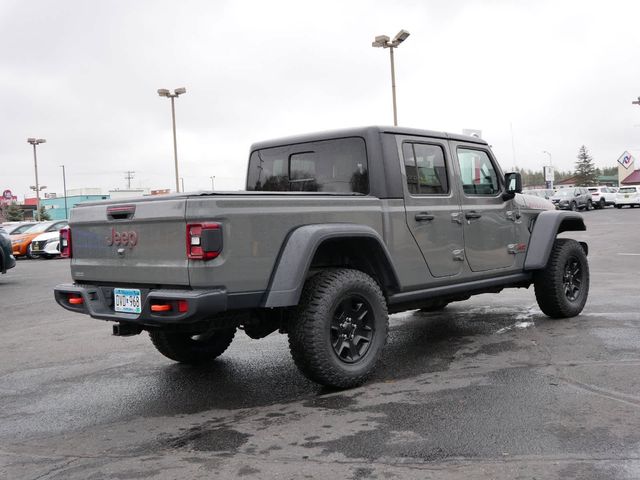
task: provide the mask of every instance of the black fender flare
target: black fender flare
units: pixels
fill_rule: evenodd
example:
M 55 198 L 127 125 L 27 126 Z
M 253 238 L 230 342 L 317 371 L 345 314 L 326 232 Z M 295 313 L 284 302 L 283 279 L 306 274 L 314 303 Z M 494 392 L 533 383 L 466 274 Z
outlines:
M 5 272 L 6 274 L 6 265 L 7 263 L 5 257 L 4 251 L 0 248 L 0 273 L 4 274 Z
M 548 210 L 540 213 L 536 219 L 534 225 L 529 241 L 529 245 L 524 264 L 524 270 L 536 270 L 544 268 L 546 265 L 554 242 L 557 235 L 565 231 L 587 231 L 582 214 L 570 211 Z M 587 244 L 580 242 L 586 254 L 588 251 Z
M 379 259 L 384 265 L 394 284 L 399 285 L 397 273 L 394 267 L 388 250 L 380 234 L 368 225 L 341 223 L 333 223 L 331 224 L 316 224 L 301 226 L 292 231 L 286 239 L 277 259 L 263 303 L 264 307 L 271 308 L 297 305 L 312 261 L 316 252 L 324 241 L 336 239 L 365 239 L 375 242 L 379 253 L 383 253 Z

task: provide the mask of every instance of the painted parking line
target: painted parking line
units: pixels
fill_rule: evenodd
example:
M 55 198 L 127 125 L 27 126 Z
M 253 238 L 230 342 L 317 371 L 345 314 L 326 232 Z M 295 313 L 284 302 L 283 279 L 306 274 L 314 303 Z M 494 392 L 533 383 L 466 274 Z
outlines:
M 618 253 L 618 255 L 625 256 L 640 256 L 640 253 Z

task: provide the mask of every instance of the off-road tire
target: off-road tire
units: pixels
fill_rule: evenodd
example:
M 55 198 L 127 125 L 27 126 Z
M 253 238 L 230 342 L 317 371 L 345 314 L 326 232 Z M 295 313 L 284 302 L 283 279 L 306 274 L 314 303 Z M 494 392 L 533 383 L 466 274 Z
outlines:
M 387 339 L 388 329 L 388 313 L 385 298 L 379 286 L 374 279 L 361 271 L 349 269 L 327 269 L 310 278 L 304 286 L 299 303 L 291 319 L 289 326 L 289 346 L 294 361 L 301 373 L 311 380 L 323 385 L 335 388 L 349 388 L 362 384 L 372 372 L 381 354 Z M 344 348 L 344 342 L 349 342 L 349 337 L 341 339 L 347 320 L 352 329 L 351 339 L 357 341 L 353 348 Z M 368 342 L 364 342 L 363 333 L 372 335 Z M 361 309 L 367 309 L 367 314 L 361 318 L 355 318 L 360 316 Z M 351 313 L 345 314 L 345 305 L 351 305 Z M 344 358 L 343 351 L 348 350 L 350 358 Z M 355 331 L 361 333 L 353 337 Z M 349 316 L 355 312 L 354 319 Z
M 537 302 L 543 313 L 552 318 L 567 318 L 575 316 L 581 313 L 587 300 L 589 288 L 589 268 L 586 255 L 582 247 L 577 241 L 570 239 L 556 239 L 546 266 L 543 270 L 537 271 L 534 276 L 534 285 Z
M 177 362 L 194 365 L 207 363 L 212 361 L 219 356 L 228 348 L 232 341 L 236 331 L 236 327 L 222 330 L 215 330 L 204 335 L 196 336 L 189 333 L 171 332 L 160 330 L 149 331 L 149 335 L 153 344 L 158 351 L 166 357 Z

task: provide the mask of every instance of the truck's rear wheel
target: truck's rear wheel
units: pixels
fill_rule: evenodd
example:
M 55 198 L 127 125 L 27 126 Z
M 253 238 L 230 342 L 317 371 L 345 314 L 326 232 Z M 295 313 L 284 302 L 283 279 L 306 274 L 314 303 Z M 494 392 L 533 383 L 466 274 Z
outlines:
M 234 337 L 236 329 L 236 327 L 222 330 L 214 330 L 205 334 L 199 335 L 193 335 L 188 333 L 172 332 L 168 332 L 160 330 L 149 332 L 150 337 L 153 344 L 158 351 L 166 357 L 177 362 L 189 364 L 199 364 L 206 363 L 211 361 L 223 353 L 230 345 Z
M 374 368 L 386 342 L 388 330 L 388 316 L 386 302 L 379 285 L 369 276 L 361 271 L 346 269 L 332 269 L 321 272 L 307 281 L 303 290 L 298 307 L 291 322 L 289 332 L 289 344 L 294 361 L 302 373 L 310 379 L 323 385 L 339 388 L 350 388 L 363 383 Z
M 589 268 L 585 252 L 577 241 L 569 239 L 556 239 L 547 264 L 544 269 L 536 272 L 534 279 L 535 293 L 538 305 L 545 314 L 552 318 L 564 318 L 576 316 L 582 311 L 587 300 L 589 288 Z

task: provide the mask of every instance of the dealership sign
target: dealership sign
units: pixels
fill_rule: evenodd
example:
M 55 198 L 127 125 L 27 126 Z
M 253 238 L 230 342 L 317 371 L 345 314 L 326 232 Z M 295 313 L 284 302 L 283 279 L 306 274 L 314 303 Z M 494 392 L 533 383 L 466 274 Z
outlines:
M 620 164 L 626 169 L 627 169 L 633 164 L 635 159 L 634 158 L 629 152 L 625 151 L 619 158 L 617 161 Z

